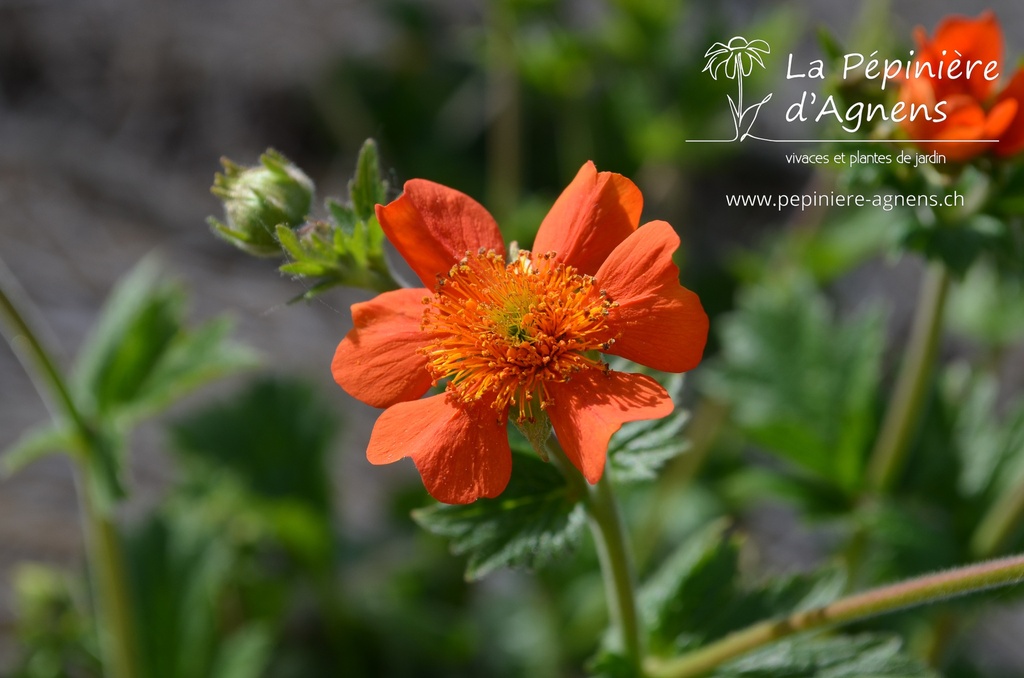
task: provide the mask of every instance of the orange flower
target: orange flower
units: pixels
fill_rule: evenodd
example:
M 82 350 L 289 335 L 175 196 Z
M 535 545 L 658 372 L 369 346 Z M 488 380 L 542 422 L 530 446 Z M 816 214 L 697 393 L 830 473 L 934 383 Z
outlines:
M 1002 62 L 1003 40 L 1000 25 L 993 12 L 987 10 L 976 19 L 959 16 L 946 18 L 936 30 L 934 39 L 929 40 L 923 27 L 916 28 L 917 57 L 912 69 L 923 68 L 919 78 L 913 70 L 902 86 L 900 99 L 906 103 L 908 115 L 901 123 L 910 138 L 922 140 L 918 145 L 927 152 L 938 152 L 955 161 L 964 161 L 991 150 L 999 156 L 1009 156 L 1024 149 L 1024 70 L 1018 70 L 1008 86 L 996 95 L 995 82 L 984 77 L 985 65 L 993 61 Z M 945 116 L 944 120 L 928 119 L 923 114 L 909 115 L 912 107 L 924 106 L 931 112 L 942 101 L 946 102 L 941 109 Z M 998 139 L 998 143 L 953 143 L 945 140 L 979 140 Z M 966 64 L 980 62 L 967 77 Z M 950 70 L 956 59 L 961 63 L 955 70 Z
M 331 367 L 335 379 L 351 396 L 385 410 L 375 424 L 366 455 L 372 464 L 387 464 L 407 456 L 413 459 L 430 494 L 444 503 L 464 503 L 501 494 L 511 475 L 511 454 L 505 425 L 511 412 L 519 423 L 531 422 L 545 412 L 568 458 L 592 484 L 601 479 L 609 438 L 624 422 L 668 416 L 674 407 L 668 393 L 649 376 L 611 371 L 596 352 L 621 356 L 659 370 L 682 372 L 700 363 L 709 323 L 696 295 L 680 285 L 672 254 L 681 241 L 668 223 L 657 221 L 638 227 L 643 198 L 636 186 L 622 175 L 600 172 L 588 161 L 553 206 L 539 228 L 534 254 L 522 250 L 506 264 L 503 239 L 493 218 L 479 203 L 458 191 L 424 180 L 410 180 L 397 200 L 376 210 L 384 232 L 426 287 L 393 291 L 352 307 L 354 326 L 338 347 Z M 420 399 L 430 386 L 447 379 L 445 393 Z

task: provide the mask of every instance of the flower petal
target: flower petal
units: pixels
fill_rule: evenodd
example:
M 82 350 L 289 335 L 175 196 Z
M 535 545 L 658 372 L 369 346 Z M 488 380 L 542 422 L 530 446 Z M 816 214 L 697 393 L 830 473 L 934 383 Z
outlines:
M 512 462 L 504 417 L 499 417 L 490 405 L 482 403 L 467 405 L 453 404 L 444 393 L 421 400 L 399 403 L 387 409 L 378 419 L 372 432 L 367 451 L 367 458 L 373 464 L 388 464 L 407 456 L 412 458 L 429 493 L 439 501 L 451 504 L 466 504 L 482 497 L 496 497 L 506 488 L 510 477 Z
M 680 285 L 678 269 L 672 260 L 672 254 L 680 244 L 679 237 L 667 222 L 655 221 L 642 226 L 613 251 L 595 277 L 596 286 L 607 293 L 610 299 L 619 305 L 608 315 L 608 328 L 619 335 L 613 345 L 606 351 L 663 371 L 680 372 L 692 369 L 700 362 L 708 335 L 708 319 L 696 294 Z
M 665 417 L 673 411 L 674 406 L 668 393 L 653 379 L 645 375 L 591 369 L 574 375 L 569 382 L 549 384 L 549 391 L 553 401 L 546 410 L 562 447 L 570 461 L 579 469 L 590 483 L 595 483 L 602 477 L 610 438 L 625 422 Z
M 638 227 L 643 201 L 642 196 L 635 184 L 624 176 L 608 172 L 598 173 L 593 163 L 588 161 L 556 201 L 540 226 L 533 248 L 535 255 L 552 251 L 557 254 L 556 260 L 573 266 L 583 273 L 593 275 L 610 252 Z
M 958 15 L 947 17 L 937 26 L 934 39 L 928 44 L 922 30 L 918 34 L 918 41 L 921 48 L 919 58 L 931 61 L 937 70 L 939 61 L 947 63 L 956 58 L 960 58 L 964 64 L 979 59 L 983 65 L 993 61 L 1002 63 L 1003 37 L 999 22 L 994 12 L 987 10 L 975 19 Z M 982 68 L 973 70 L 969 79 L 963 69 L 959 78 L 938 78 L 935 82 L 937 99 L 945 99 L 950 94 L 965 92 L 980 102 L 985 101 L 992 92 L 995 83 L 983 77 Z M 926 51 L 931 53 L 925 56 Z
M 386 206 L 378 205 L 376 209 L 377 217 L 386 236 L 428 288 L 434 288 L 437 274 L 444 274 L 469 251 L 476 251 L 481 248 L 503 252 L 504 243 L 496 222 L 483 206 L 463 193 L 436 183 L 421 179 L 407 181 L 400 197 Z
M 426 358 L 416 350 L 428 344 L 428 338 L 420 329 L 423 308 L 422 299 L 430 293 L 421 288 L 386 292 L 369 301 L 352 305 L 353 328 L 338 346 L 332 364 L 332 373 L 337 383 L 352 396 L 372 406 L 384 408 L 399 402 L 419 398 L 431 386 L 432 378 L 426 368 Z
M 1000 94 L 997 101 L 996 108 L 1007 101 L 1015 101 L 1017 106 L 1012 119 L 1000 138 L 1000 142 L 996 148 L 996 154 L 1002 156 L 1014 155 L 1024 149 L 1024 69 L 1019 69 L 1005 89 Z M 996 114 L 994 108 L 990 115 Z

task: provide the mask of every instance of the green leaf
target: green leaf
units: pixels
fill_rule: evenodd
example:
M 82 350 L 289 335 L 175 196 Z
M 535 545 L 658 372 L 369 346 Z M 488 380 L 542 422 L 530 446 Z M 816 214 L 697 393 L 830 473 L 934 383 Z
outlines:
M 739 542 L 726 534 L 723 523 L 718 522 L 711 525 L 686 541 L 658 570 L 643 586 L 639 594 L 638 605 L 651 630 L 652 648 L 656 653 L 696 646 L 725 632 L 722 626 L 737 598 L 737 586 L 739 551 Z
M 651 630 L 651 644 L 654 652 L 668 655 L 700 646 L 763 619 L 820 606 L 832 601 L 842 593 L 846 578 L 836 570 L 825 570 L 814 575 L 781 577 L 754 584 L 744 581 L 739 569 L 741 541 L 727 531 L 723 522 L 719 521 L 694 535 L 680 546 L 644 584 L 639 597 L 640 610 Z
M 378 152 L 374 139 L 367 139 L 362 146 L 358 157 L 355 176 L 349 184 L 350 199 L 354 213 L 361 221 L 367 221 L 374 215 L 375 205 L 386 203 L 387 184 L 380 179 Z
M 273 637 L 267 625 L 261 624 L 251 624 L 234 633 L 224 641 L 209 675 L 219 678 L 258 678 L 263 675 L 270 661 L 273 642 Z
M 110 412 L 134 399 L 152 370 L 179 331 L 184 299 L 179 289 L 159 284 L 157 265 L 153 259 L 145 259 L 118 283 L 108 300 L 97 324 L 79 355 L 72 380 L 72 388 L 80 407 L 88 407 L 88 411 L 100 413 Z
M 327 515 L 330 505 L 330 493 L 324 461 L 336 427 L 334 418 L 307 384 L 290 380 L 263 378 L 254 382 L 243 392 L 220 404 L 191 415 L 172 425 L 172 440 L 186 461 L 212 464 L 228 470 L 256 495 L 270 499 L 296 501 Z
M 689 420 L 689 412 L 679 406 L 684 376 L 680 374 L 652 373 L 655 378 L 664 386 L 676 404 L 676 409 L 669 416 L 659 419 L 625 423 L 610 440 L 608 449 L 609 469 L 616 482 L 633 482 L 654 480 L 665 463 L 686 451 L 690 444 L 680 434 Z
M 952 288 L 947 307 L 947 316 L 951 328 L 997 347 L 1009 345 L 1024 336 L 1024 279 L 999 274 L 994 267 L 986 262 L 981 262 L 972 268 L 961 283 Z
M 175 678 L 186 675 L 210 675 L 209 670 L 218 642 L 218 601 L 230 584 L 233 557 L 228 542 L 199 522 L 182 519 L 183 515 L 158 513 L 130 533 L 125 540 L 125 549 L 138 619 L 145 622 L 137 625 L 141 664 L 150 678 Z
M 875 635 L 827 637 L 803 637 L 785 640 L 766 647 L 719 668 L 712 674 L 712 678 L 934 678 L 938 676 L 918 660 L 903 653 L 901 641 L 897 638 Z
M 70 452 L 77 449 L 74 432 L 67 426 L 52 422 L 48 422 L 37 426 L 24 433 L 17 441 L 2 453 L 2 475 L 8 477 L 14 474 L 29 464 L 47 455 L 60 452 Z
M 177 334 L 150 373 L 130 407 L 130 418 L 136 419 L 161 411 L 191 391 L 206 383 L 243 369 L 254 367 L 258 362 L 257 354 L 247 347 L 227 340 L 234 324 L 226 318 L 218 318 L 195 330 Z
M 453 552 L 457 555 L 469 555 L 465 577 L 471 580 L 478 579 L 501 567 L 537 568 L 574 546 L 580 537 L 585 520 L 585 514 L 579 498 L 571 495 L 566 481 L 555 468 L 533 456 L 515 453 L 511 481 L 501 496 L 494 499 L 482 499 L 470 505 L 435 505 L 414 511 L 413 516 L 417 523 L 432 533 L 450 538 Z
M 730 405 L 735 422 L 755 443 L 816 474 L 852 495 L 860 485 L 866 451 L 874 425 L 874 400 L 878 383 L 884 331 L 880 313 L 869 313 L 842 323 L 835 321 L 827 303 L 807 280 L 797 279 L 772 286 L 767 284 L 746 290 L 739 299 L 738 310 L 718 322 L 722 345 L 721 357 L 705 366 L 703 389 L 717 399 Z
M 112 423 L 104 427 L 90 432 L 90 442 L 88 448 L 91 454 L 86 458 L 86 481 L 92 486 L 92 495 L 97 503 L 97 509 L 106 515 L 110 515 L 119 501 L 127 495 L 123 482 L 124 448 L 124 437 L 114 429 Z

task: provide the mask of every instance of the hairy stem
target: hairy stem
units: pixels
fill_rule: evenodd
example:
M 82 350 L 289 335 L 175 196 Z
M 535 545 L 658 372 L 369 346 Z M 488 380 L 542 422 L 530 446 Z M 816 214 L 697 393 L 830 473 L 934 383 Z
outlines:
M 870 488 L 878 493 L 888 490 L 901 471 L 925 402 L 931 369 L 935 361 L 940 337 L 943 312 L 950 279 L 945 266 L 938 261 L 929 265 L 922 282 L 914 321 L 894 390 L 869 462 L 868 479 Z
M 617 633 L 620 649 L 632 666 L 636 676 L 642 675 L 643 646 L 640 621 L 636 601 L 636 579 L 629 548 L 626 530 L 607 472 L 602 477 L 596 485 L 590 486 L 579 472 L 569 461 L 556 439 L 550 437 L 544 446 L 548 456 L 562 471 L 575 491 L 583 493 L 588 514 L 590 528 L 595 541 L 605 587 L 611 623 Z
M 757 648 L 800 632 L 857 621 L 889 612 L 997 587 L 1016 584 L 1024 580 L 1024 554 L 924 576 L 852 595 L 825 606 L 793 614 L 786 618 L 763 621 L 729 635 L 709 645 L 678 658 L 666 661 L 649 660 L 646 673 L 653 678 L 697 678 L 726 662 Z
M 136 678 L 138 674 L 134 615 L 118 532 L 110 517 L 99 510 L 87 479 L 87 466 L 95 456 L 95 434 L 77 406 L 53 358 L 28 320 L 28 314 L 21 309 L 30 307 L 17 281 L 1 260 L 0 263 L 0 315 L 8 329 L 9 342 L 49 408 L 53 417 L 70 421 L 76 432 L 76 441 L 81 453 L 78 457 L 79 490 L 88 547 L 89 571 L 96 596 L 98 624 L 102 646 L 105 674 L 110 678 Z

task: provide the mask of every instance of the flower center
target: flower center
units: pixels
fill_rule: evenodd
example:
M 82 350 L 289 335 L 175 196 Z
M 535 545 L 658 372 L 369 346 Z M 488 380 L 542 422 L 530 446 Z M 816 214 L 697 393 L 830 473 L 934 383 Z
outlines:
M 434 296 L 426 298 L 422 327 L 433 339 L 423 350 L 435 382 L 446 378 L 448 396 L 464 402 L 492 399 L 494 408 L 500 411 L 513 404 L 519 407 L 518 421 L 533 420 L 537 404 L 542 410 L 552 402 L 546 384 L 566 381 L 582 369 L 607 369 L 606 365 L 587 351 L 607 350 L 615 340 L 605 324 L 609 309 L 615 306 L 603 291 L 596 290 L 593 277 L 579 274 L 573 267 L 553 262 L 553 252 L 534 258 L 527 251 L 520 251 L 514 260 L 506 264 L 502 256 L 492 250 L 467 255 L 437 282 Z

